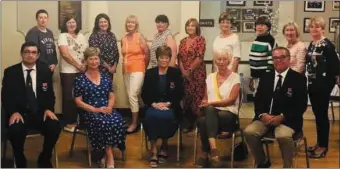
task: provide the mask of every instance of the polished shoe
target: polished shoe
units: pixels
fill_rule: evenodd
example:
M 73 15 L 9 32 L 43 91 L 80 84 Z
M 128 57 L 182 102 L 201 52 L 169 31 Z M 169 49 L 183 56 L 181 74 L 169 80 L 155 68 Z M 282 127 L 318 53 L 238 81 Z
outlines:
M 53 168 L 53 166 L 51 162 L 50 158 L 46 158 L 46 156 L 42 153 L 41 153 L 38 158 L 37 163 L 37 167 L 40 168 Z
M 271 162 L 267 159 L 266 161 L 256 166 L 256 168 L 270 168 L 271 164 Z
M 308 157 L 311 158 L 324 158 L 326 155 L 328 151 L 328 148 L 325 148 L 321 151 L 317 151 L 318 149 L 313 150 L 315 151 L 308 152 Z
M 209 158 L 207 157 L 201 157 L 197 160 L 197 164 L 198 168 L 208 168 L 209 166 Z

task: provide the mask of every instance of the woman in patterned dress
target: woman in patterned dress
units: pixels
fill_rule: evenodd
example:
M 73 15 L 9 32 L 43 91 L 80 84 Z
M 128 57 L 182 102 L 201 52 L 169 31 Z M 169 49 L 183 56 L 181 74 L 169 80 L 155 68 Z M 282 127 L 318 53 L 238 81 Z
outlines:
M 117 71 L 116 70 L 119 60 L 119 54 L 118 50 L 116 37 L 114 33 L 111 32 L 111 27 L 110 18 L 105 14 L 101 13 L 96 17 L 92 34 L 89 38 L 89 46 L 99 48 L 101 53 L 100 54 L 101 64 L 100 69 L 105 72 L 109 73 L 111 78 L 113 78 L 113 74 Z
M 317 16 L 312 18 L 309 25 L 310 35 L 311 33 L 312 41 L 307 50 L 306 59 L 306 63 L 308 82 L 308 91 L 310 100 L 315 118 L 317 134 L 317 143 L 313 146 L 309 147 L 309 158 L 322 158 L 326 156 L 328 149 L 330 124 L 329 123 L 328 114 L 328 110 L 330 95 L 333 88 L 336 83 L 336 80 L 339 85 L 340 69 L 340 63 L 336 52 L 335 47 L 331 41 L 324 36 L 324 31 L 326 24 L 322 17 Z
M 78 111 L 75 104 L 73 100 L 72 92 L 73 84 L 74 79 L 82 72 L 85 71 L 84 58 L 83 53 L 87 46 L 87 41 L 82 33 L 79 32 L 79 28 L 77 24 L 77 20 L 72 16 L 67 16 L 64 21 L 58 40 L 58 45 L 61 56 L 60 61 L 60 74 L 62 94 L 62 111 L 66 125 L 64 128 L 65 131 L 73 132 L 75 128 L 75 125 L 77 121 L 77 117 Z
M 186 32 L 188 36 L 181 40 L 179 47 L 179 52 L 178 56 L 179 66 L 182 73 L 185 78 L 184 81 L 185 93 L 184 104 L 184 108 L 185 116 L 189 123 L 189 125 L 185 128 L 184 132 L 188 132 L 193 128 L 193 124 L 196 118 L 200 111 L 198 106 L 202 101 L 204 94 L 205 88 L 206 70 L 204 62 L 204 56 L 206 47 L 205 38 L 200 35 L 200 29 L 199 24 L 197 20 L 192 18 L 186 22 L 185 27 Z
M 113 147 L 118 147 L 121 151 L 125 150 L 125 131 L 123 128 L 124 122 L 121 115 L 113 109 L 115 98 L 112 87 L 112 79 L 104 72 L 99 71 L 100 58 L 99 57 L 100 52 L 98 48 L 90 47 L 84 51 L 84 56 L 87 66 L 87 70 L 76 78 L 74 84 L 74 95 L 77 106 L 84 110 L 81 113 L 82 116 L 86 125 L 91 146 L 95 152 L 105 152 L 104 158 L 106 158 L 108 168 L 114 168 L 114 162 Z
M 153 68 L 158 66 L 158 62 L 156 57 L 156 53 L 155 53 L 158 47 L 166 45 L 170 47 L 172 52 L 171 60 L 170 61 L 169 66 L 175 67 L 176 66 L 177 56 L 177 47 L 176 42 L 173 36 L 171 31 L 168 29 L 169 25 L 169 20 L 167 16 L 165 15 L 158 15 L 155 20 L 158 32 L 155 36 L 153 40 L 151 45 L 150 58 L 150 62 L 148 66 L 148 69 Z

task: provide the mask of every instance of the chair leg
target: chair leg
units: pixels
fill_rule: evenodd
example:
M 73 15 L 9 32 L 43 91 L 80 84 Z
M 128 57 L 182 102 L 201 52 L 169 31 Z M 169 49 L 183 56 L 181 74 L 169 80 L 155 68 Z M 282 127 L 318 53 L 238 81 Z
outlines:
M 308 154 L 307 151 L 308 153 L 307 148 L 307 141 L 306 137 L 303 138 L 304 142 L 304 150 L 305 148 L 304 152 L 305 150 L 306 162 L 306 167 L 309 168 L 310 168 L 310 166 Z
M 141 150 L 140 154 L 141 152 L 140 157 L 141 161 L 143 158 L 143 148 L 144 144 L 143 131 L 143 124 L 141 124 L 140 127 L 140 137 L 141 147 L 140 152 Z M 145 144 L 147 144 L 146 142 Z
M 55 168 L 59 168 L 59 163 L 58 156 L 57 147 L 57 143 L 54 148 L 55 162 Z
M 270 163 L 271 160 L 270 159 L 269 146 L 267 142 L 265 142 L 266 152 L 267 158 Z
M 73 155 L 74 145 L 77 133 L 76 133 L 78 128 L 76 127 L 73 133 L 71 147 L 70 148 L 69 157 L 72 157 Z
M 293 160 L 294 158 L 294 166 L 293 163 L 291 167 L 293 168 L 297 168 L 298 164 L 299 152 L 300 148 L 299 147 L 299 142 L 301 141 L 294 141 L 294 154 L 295 152 L 294 156 Z
M 92 166 L 91 150 L 90 141 L 88 136 L 86 133 L 86 138 L 88 153 L 88 162 L 90 169 Z
M 182 152 L 183 148 L 183 140 L 182 142 L 183 139 L 182 134 L 182 130 L 180 126 L 179 130 L 180 134 L 180 149 Z
M 332 118 L 332 123 L 336 122 L 335 121 L 335 117 L 334 112 L 333 102 L 331 100 L 330 104 L 331 104 Z
M 15 157 L 13 155 L 13 168 L 17 168 L 16 163 Z
M 126 159 L 126 155 L 125 151 L 126 150 L 122 151 L 122 161 L 125 161 Z
M 197 153 L 197 145 L 198 131 L 198 127 L 195 128 L 194 139 L 194 165 L 196 165 Z
M 234 156 L 235 142 L 235 132 L 233 132 L 232 137 L 232 143 L 231 158 L 231 168 L 233 168 L 234 164 Z
M 181 135 L 180 137 L 181 134 L 179 133 L 181 132 L 180 127 L 178 127 L 177 134 L 177 162 L 179 162 L 180 158 L 180 144 L 181 140 L 180 142 L 181 138 L 180 140 Z

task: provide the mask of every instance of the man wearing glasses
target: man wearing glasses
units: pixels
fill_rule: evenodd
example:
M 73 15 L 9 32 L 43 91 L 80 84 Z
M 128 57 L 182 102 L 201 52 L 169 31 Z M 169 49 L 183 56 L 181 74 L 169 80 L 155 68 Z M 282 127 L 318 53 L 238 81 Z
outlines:
M 277 47 L 272 51 L 272 56 L 275 72 L 265 74 L 259 83 L 258 91 L 255 96 L 255 114 L 254 121 L 245 128 L 245 137 L 255 159 L 258 168 L 267 168 L 271 165 L 262 148 L 261 137 L 268 132 L 273 132 L 279 144 L 280 149 L 282 153 L 283 163 L 283 168 L 292 167 L 293 151 L 293 134 L 302 132 L 303 120 L 303 114 L 307 107 L 307 95 L 306 78 L 302 75 L 289 68 L 290 64 L 290 53 L 288 49 L 284 47 Z
M 60 124 L 54 112 L 55 98 L 50 70 L 47 64 L 37 61 L 40 52 L 37 44 L 33 42 L 25 42 L 21 47 L 21 52 L 22 62 L 9 67 L 5 69 L 3 78 L 1 98 L 2 98 L 3 107 L 9 118 L 8 124 L 9 126 L 9 139 L 13 148 L 13 151 L 17 167 L 22 168 L 27 167 L 27 162 L 24 153 L 24 145 L 27 132 L 33 129 L 41 132 L 44 136 L 43 150 L 40 154 L 38 160 L 38 167 L 51 168 L 52 166 L 51 161 L 52 151 L 59 137 L 61 129 Z

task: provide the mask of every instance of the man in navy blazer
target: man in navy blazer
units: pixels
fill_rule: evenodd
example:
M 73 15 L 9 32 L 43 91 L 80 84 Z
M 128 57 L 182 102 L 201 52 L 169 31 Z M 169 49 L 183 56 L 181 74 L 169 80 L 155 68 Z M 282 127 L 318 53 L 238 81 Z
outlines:
M 255 116 L 254 121 L 245 128 L 245 137 L 255 159 L 258 168 L 266 168 L 271 166 L 270 162 L 266 157 L 263 148 L 262 149 L 261 137 L 269 131 L 273 131 L 281 149 L 283 161 L 283 167 L 292 167 L 293 151 L 293 134 L 296 133 L 302 132 L 303 122 L 303 114 L 306 110 L 307 106 L 307 96 L 306 77 L 296 72 L 289 68 L 290 64 L 290 53 L 288 49 L 283 47 L 279 47 L 274 49 L 272 53 L 275 72 L 265 74 L 261 80 L 255 98 Z
M 33 42 L 25 42 L 21 47 L 21 52 L 22 62 L 9 67 L 5 69 L 2 85 L 2 92 L 1 92 L 3 107 L 9 118 L 8 124 L 9 130 L 9 139 L 13 148 L 16 166 L 20 168 L 28 167 L 24 153 L 24 145 L 27 132 L 32 130 L 38 130 L 45 136 L 44 140 L 43 149 L 38 158 L 38 167 L 52 167 L 51 161 L 52 151 L 59 137 L 61 129 L 58 119 L 54 113 L 55 98 L 52 81 L 52 76 L 47 64 L 41 62 L 37 62 L 39 55 L 39 49 L 37 44 Z

